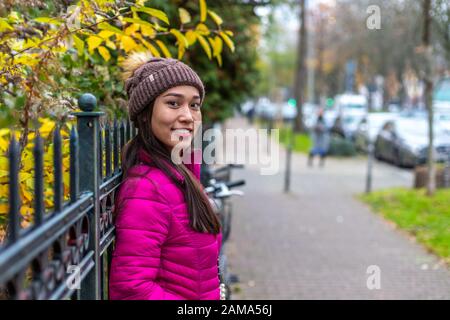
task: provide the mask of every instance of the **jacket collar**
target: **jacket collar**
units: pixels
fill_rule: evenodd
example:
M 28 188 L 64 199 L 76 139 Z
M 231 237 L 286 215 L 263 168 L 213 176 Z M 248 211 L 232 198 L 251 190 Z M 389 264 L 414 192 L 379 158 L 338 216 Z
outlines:
M 199 149 L 193 149 L 190 154 L 183 157 L 183 162 L 187 168 L 191 171 L 198 180 L 200 180 L 200 174 L 202 155 L 202 151 Z M 140 162 L 151 165 L 152 163 L 152 158 L 150 154 L 142 148 L 138 152 L 138 158 Z M 171 169 L 175 176 L 179 181 L 184 182 L 184 178 L 173 166 L 169 165 L 170 171 Z

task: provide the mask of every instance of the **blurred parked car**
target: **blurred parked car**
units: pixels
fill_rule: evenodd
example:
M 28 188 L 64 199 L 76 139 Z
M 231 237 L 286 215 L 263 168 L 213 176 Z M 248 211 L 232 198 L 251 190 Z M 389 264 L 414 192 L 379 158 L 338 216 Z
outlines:
M 441 79 L 436 85 L 435 90 L 433 94 L 433 107 L 436 112 L 450 112 L 450 77 L 448 77 Z
M 277 109 L 275 104 L 271 102 L 268 98 L 264 97 L 262 97 L 257 101 L 255 111 L 256 116 L 260 117 L 260 118 L 268 120 L 272 119 L 272 120 L 276 117 L 277 113 Z
M 365 114 L 367 111 L 368 103 L 366 97 L 362 95 L 352 94 L 347 93 L 345 94 L 337 95 L 335 99 L 335 108 L 339 113 L 344 114 Z
M 297 115 L 297 107 L 294 105 L 287 102 L 283 102 L 281 106 L 282 119 L 286 121 L 293 120 Z M 302 114 L 305 116 L 305 113 Z
M 439 124 L 446 132 L 446 133 L 450 134 L 450 112 L 446 112 L 448 113 L 436 113 L 435 115 L 435 119 Z
M 374 153 L 376 158 L 388 161 L 399 166 L 410 167 L 420 164 L 426 163 L 427 159 L 428 133 L 428 125 L 426 119 L 416 118 L 409 118 L 399 117 L 394 120 L 386 122 L 377 136 L 375 143 L 375 148 Z M 447 160 L 450 156 L 450 137 L 440 125 L 436 122 L 434 126 L 434 147 L 436 151 L 436 161 L 442 162 Z
M 366 117 L 362 118 L 358 125 L 353 137 L 356 148 L 360 151 L 364 152 L 368 152 L 368 146 L 369 142 L 375 142 L 376 137 L 382 127 L 386 122 L 390 120 L 394 120 L 398 115 L 396 113 L 386 112 L 381 112 L 379 113 L 369 113 Z
M 331 130 L 335 133 L 339 135 L 348 140 L 353 140 L 354 133 L 355 133 L 358 127 L 359 122 L 365 117 L 365 113 L 344 112 L 346 113 L 340 113 L 336 118 Z

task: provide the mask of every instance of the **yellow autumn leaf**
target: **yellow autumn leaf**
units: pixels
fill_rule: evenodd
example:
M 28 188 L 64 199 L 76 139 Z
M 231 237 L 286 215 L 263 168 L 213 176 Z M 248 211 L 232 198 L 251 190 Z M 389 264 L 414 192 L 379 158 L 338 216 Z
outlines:
M 223 42 L 221 38 L 217 36 L 213 39 L 214 38 L 208 38 L 209 41 L 213 50 L 213 56 L 216 57 L 221 54 L 223 46 Z
M 168 25 L 170 24 L 169 21 L 169 20 L 165 12 L 162 11 L 157 9 L 145 7 L 141 7 L 135 10 L 146 13 L 164 22 Z
M 104 30 L 110 31 L 116 34 L 123 35 L 124 35 L 124 32 L 118 28 L 113 26 L 106 22 L 101 22 L 98 26 L 99 29 Z
M 128 35 L 132 35 L 137 31 L 139 30 L 140 26 L 137 24 L 134 23 L 132 24 L 125 29 L 125 34 Z
M 156 32 L 153 27 L 151 27 L 143 25 L 142 27 L 141 25 L 141 31 L 142 35 L 147 36 L 151 38 L 154 38 L 156 34 Z
M 200 12 L 200 21 L 203 22 L 206 20 L 207 13 L 207 9 L 206 0 L 199 0 Z
M 232 41 L 225 32 L 222 31 L 219 33 L 221 37 L 222 37 L 224 41 L 233 53 L 235 49 L 234 44 Z
M 147 21 L 141 19 L 137 16 L 136 18 L 126 18 L 128 17 L 123 18 L 123 21 L 139 25 L 142 27 L 142 26 L 153 27 L 153 25 Z
M 205 24 L 201 23 L 199 23 L 196 27 L 196 32 L 199 34 L 203 36 L 208 36 L 210 33 L 209 29 Z
M 190 30 L 186 32 L 185 36 L 187 40 L 189 45 L 191 45 L 195 43 L 197 39 L 196 33 L 194 31 Z
M 109 39 L 112 35 L 116 34 L 114 32 L 107 30 L 103 30 L 98 33 L 98 36 L 106 40 L 107 39 Z
M 105 43 L 107 47 L 108 47 L 113 50 L 116 50 L 117 49 L 115 43 L 113 41 L 107 40 Z
M 31 173 L 21 171 L 20 173 L 19 171 L 19 181 L 22 182 L 28 179 L 31 179 L 32 177 Z
M 208 13 L 218 26 L 220 26 L 223 22 L 222 18 L 215 13 L 214 11 L 210 10 L 208 10 Z
M 155 57 L 159 57 L 161 56 L 157 48 L 154 46 L 149 42 L 143 39 L 141 39 L 142 42 L 146 48 L 150 50 L 151 54 Z
M 220 67 L 222 66 L 222 57 L 220 54 L 216 56 L 216 58 Z
M 77 35 L 73 34 L 72 36 L 74 41 L 75 47 L 77 48 L 77 52 L 79 56 L 82 56 L 83 54 L 85 45 L 83 40 L 80 39 Z
M 9 134 L 10 132 L 11 131 L 7 128 L 4 128 L 0 129 L 0 137 L 2 137 Z
M 121 41 L 122 48 L 126 51 L 124 52 L 128 52 L 132 50 L 137 47 L 137 43 L 129 36 L 122 36 Z
M 54 122 L 49 120 L 45 120 L 42 125 L 39 129 L 41 136 L 46 137 L 48 136 L 51 131 L 52 131 L 55 126 L 55 124 Z
M 7 157 L 5 156 L 0 156 L 0 170 L 8 170 L 9 166 L 9 162 Z
M 191 22 L 191 17 L 189 13 L 186 9 L 182 8 L 179 8 L 178 11 L 179 11 L 179 15 L 181 23 L 182 24 L 186 24 L 190 22 Z
M 0 170 L 0 178 L 7 177 L 9 176 L 9 171 L 7 170 Z
M 175 29 L 171 29 L 170 32 L 172 34 L 176 37 L 178 41 L 178 45 L 183 47 L 185 48 L 189 46 L 189 44 L 187 40 L 184 36 L 179 30 Z
M 0 18 L 0 32 L 3 32 L 9 30 L 14 30 L 14 28 L 7 22 L 5 18 Z
M 92 54 L 94 49 L 96 49 L 104 40 L 101 38 L 97 36 L 90 36 L 87 40 L 89 53 Z
M 8 150 L 9 145 L 9 141 L 5 139 L 1 138 L 0 141 L 0 151 L 4 152 Z
M 100 55 L 102 56 L 105 61 L 109 61 L 111 57 L 111 56 L 108 49 L 107 50 L 104 46 L 100 46 L 97 48 Z
M 211 59 L 211 49 L 208 43 L 205 38 L 201 35 L 197 34 L 197 37 L 200 43 L 203 48 L 209 59 Z
M 34 162 L 32 158 L 27 158 L 22 161 L 23 165 L 23 166 L 22 170 L 26 171 L 30 171 L 34 169 Z
M 166 58 L 172 58 L 172 56 L 170 52 L 166 46 L 162 41 L 158 40 L 156 40 L 156 42 Z

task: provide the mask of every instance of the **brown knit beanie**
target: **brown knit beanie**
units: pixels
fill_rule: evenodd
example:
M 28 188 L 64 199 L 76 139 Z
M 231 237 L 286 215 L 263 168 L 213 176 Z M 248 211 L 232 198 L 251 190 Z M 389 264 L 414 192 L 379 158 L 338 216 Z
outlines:
M 205 93 L 203 83 L 195 71 L 185 64 L 178 60 L 170 58 L 149 57 L 147 61 L 142 61 L 142 54 L 136 56 L 132 56 L 128 59 L 141 59 L 141 62 L 137 62 L 139 66 L 133 70 L 128 70 L 129 75 L 125 81 L 125 88 L 129 99 L 128 106 L 130 120 L 134 121 L 137 115 L 142 111 L 162 93 L 175 86 L 190 85 L 198 89 L 200 94 L 201 101 L 203 101 Z M 136 61 L 128 61 L 128 65 L 132 65 L 136 66 Z

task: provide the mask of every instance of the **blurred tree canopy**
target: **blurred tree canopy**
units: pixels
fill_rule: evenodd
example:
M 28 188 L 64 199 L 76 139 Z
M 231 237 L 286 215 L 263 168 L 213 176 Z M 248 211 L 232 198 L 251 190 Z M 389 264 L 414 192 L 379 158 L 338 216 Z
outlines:
M 309 47 L 307 61 L 308 76 L 310 77 L 308 92 L 309 100 L 319 102 L 321 97 L 330 97 L 345 91 L 345 81 L 346 63 L 350 60 L 354 60 L 357 65 L 355 87 L 373 85 L 378 74 L 384 78 L 385 103 L 392 99 L 404 99 L 409 93 L 407 88 L 409 83 L 418 83 L 422 76 L 424 59 L 421 48 L 422 22 L 422 1 L 412 0 L 337 0 L 333 3 L 329 1 L 309 1 L 307 23 Z M 285 4 L 281 17 L 275 18 L 273 13 L 269 13 L 269 22 L 264 34 L 264 39 L 268 43 L 261 63 L 262 77 L 260 84 L 261 92 L 273 93 L 279 87 L 292 89 L 296 56 L 296 39 L 284 39 L 286 24 L 283 16 L 288 11 L 297 11 L 300 3 L 295 0 L 279 0 L 276 4 Z M 450 65 L 450 5 L 448 0 L 432 0 L 432 15 L 431 42 L 433 47 L 434 75 L 436 79 L 448 72 Z M 371 14 L 367 9 L 371 6 L 376 6 L 380 9 L 381 29 L 368 29 L 367 22 Z

